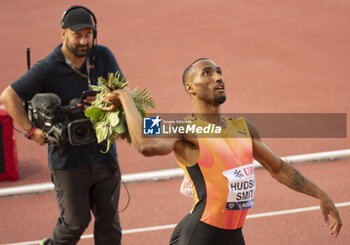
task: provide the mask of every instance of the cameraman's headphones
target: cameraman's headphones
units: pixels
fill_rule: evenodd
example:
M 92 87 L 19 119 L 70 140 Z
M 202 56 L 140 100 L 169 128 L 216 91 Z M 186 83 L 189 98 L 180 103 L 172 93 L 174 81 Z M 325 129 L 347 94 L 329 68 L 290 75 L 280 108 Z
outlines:
M 64 23 L 64 19 L 65 17 L 68 13 L 69 12 L 75 9 L 79 9 L 80 8 L 86 10 L 90 14 L 92 18 L 94 23 L 93 35 L 93 39 L 96 40 L 97 36 L 97 21 L 95 16 L 92 11 L 85 7 L 80 5 L 74 5 L 70 7 L 63 13 L 63 15 L 61 21 L 61 26 L 63 29 Z

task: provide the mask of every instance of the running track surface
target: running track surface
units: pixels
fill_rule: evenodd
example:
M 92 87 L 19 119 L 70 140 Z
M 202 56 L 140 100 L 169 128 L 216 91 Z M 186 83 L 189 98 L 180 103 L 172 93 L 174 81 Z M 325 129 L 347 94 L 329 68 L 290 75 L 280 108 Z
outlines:
M 350 31 L 347 25 L 350 19 L 350 4 L 346 1 L 262 1 L 197 1 L 141 1 L 118 1 L 106 0 L 103 4 L 92 1 L 75 2 L 87 6 L 96 14 L 98 22 L 98 43 L 108 46 L 116 56 L 121 67 L 132 87 L 147 87 L 151 92 L 158 106 L 157 112 L 191 113 L 191 101 L 183 90 L 181 80 L 182 70 L 198 57 L 209 57 L 223 68 L 228 100 L 221 109 L 225 113 L 313 112 L 328 113 L 333 112 L 350 113 L 348 101 L 350 50 L 348 46 Z M 59 21 L 65 8 L 71 5 L 70 1 L 49 2 L 41 0 L 15 1 L 4 0 L 1 4 L 0 19 L 2 35 L 0 49 L 0 91 L 26 71 L 25 49 L 30 45 L 32 53 L 32 64 L 49 53 L 60 41 Z M 339 208 L 343 219 L 344 227 L 338 239 L 331 239 L 323 226 L 321 214 L 317 211 L 247 220 L 244 232 L 248 244 L 348 244 L 350 232 L 348 228 L 350 212 L 347 206 Z M 124 230 L 177 223 L 191 208 L 191 200 L 181 196 L 178 192 L 180 180 L 128 185 L 131 196 L 131 206 L 120 215 Z M 57 217 L 57 209 L 53 194 L 0 199 L 0 244 L 6 243 L 37 240 L 50 234 Z M 275 183 L 264 170 L 257 170 L 258 187 L 254 209 L 250 213 L 257 213 L 298 208 L 318 205 L 317 201 L 291 191 Z M 349 161 L 341 161 L 298 166 L 299 169 L 328 192 L 336 203 L 349 202 L 348 184 Z M 22 135 L 16 134 L 21 179 L 16 182 L 1 182 L 0 188 L 49 181 L 49 172 L 47 168 L 46 148 L 24 140 Z M 265 139 L 266 143 L 278 154 L 282 156 L 349 148 L 349 137 L 341 139 Z M 121 169 L 123 174 L 178 167 L 172 156 L 144 158 L 131 147 L 121 141 L 118 149 Z M 166 244 L 171 234 L 171 229 L 166 230 L 125 234 L 122 244 Z M 92 239 L 84 239 L 78 244 L 93 244 Z M 126 195 L 122 192 L 121 207 L 126 201 Z M 90 226 L 86 234 L 92 234 Z

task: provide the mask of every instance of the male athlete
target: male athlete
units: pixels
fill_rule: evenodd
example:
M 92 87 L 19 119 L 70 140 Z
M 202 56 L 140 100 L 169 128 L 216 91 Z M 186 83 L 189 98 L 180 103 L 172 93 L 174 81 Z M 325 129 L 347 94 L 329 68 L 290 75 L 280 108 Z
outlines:
M 248 121 L 243 118 L 226 118 L 220 114 L 220 106 L 226 99 L 224 82 L 221 68 L 209 59 L 203 58 L 195 61 L 184 71 L 183 82 L 186 90 L 192 98 L 193 106 L 193 114 L 185 119 L 190 120 L 192 125 L 204 127 L 213 124 L 222 128 L 222 132 L 216 137 L 191 137 L 185 134 L 175 134 L 173 138 L 150 138 L 142 137 L 142 119 L 135 106 L 130 92 L 124 89 L 106 94 L 105 101 L 111 105 L 105 110 L 112 110 L 121 104 L 125 111 L 127 123 L 134 146 L 145 156 L 164 155 L 173 151 L 180 166 L 190 180 L 193 187 L 194 206 L 190 213 L 177 225 L 172 235 L 170 244 L 189 245 L 226 245 L 230 244 L 241 245 L 245 244 L 241 229 L 244 223 L 247 212 L 252 206 L 255 188 L 254 168 L 252 163 L 254 158 L 278 181 L 292 189 L 314 197 L 320 200 L 320 206 L 326 223 L 329 222 L 328 214 L 332 216 L 331 235 L 337 236 L 342 226 L 338 212 L 334 204 L 327 194 L 316 185 L 303 176 L 300 172 L 273 153 L 262 141 L 256 128 Z

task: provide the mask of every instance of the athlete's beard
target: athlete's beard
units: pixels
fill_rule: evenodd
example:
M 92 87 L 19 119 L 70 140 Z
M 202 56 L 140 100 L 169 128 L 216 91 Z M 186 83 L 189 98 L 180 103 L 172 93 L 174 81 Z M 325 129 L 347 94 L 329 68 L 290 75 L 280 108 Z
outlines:
M 80 44 L 75 47 L 73 45 L 69 45 L 67 41 L 66 44 L 66 48 L 73 54 L 78 57 L 86 57 L 90 52 L 92 48 L 92 46 L 91 48 L 88 44 L 86 45 L 80 45 Z M 82 50 L 78 48 L 83 47 L 86 46 L 89 48 Z
M 214 97 L 214 102 L 220 105 L 221 104 L 223 104 L 226 100 L 226 96 L 224 95 L 219 95 Z

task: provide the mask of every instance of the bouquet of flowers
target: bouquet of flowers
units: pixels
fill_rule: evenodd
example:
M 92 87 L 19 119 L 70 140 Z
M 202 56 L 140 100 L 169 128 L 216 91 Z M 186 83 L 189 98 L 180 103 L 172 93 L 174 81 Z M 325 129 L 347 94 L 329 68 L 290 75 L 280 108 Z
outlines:
M 126 139 L 129 144 L 131 143 L 131 138 L 127 127 L 125 115 L 123 108 L 120 106 L 113 111 L 104 111 L 103 108 L 109 105 L 104 102 L 104 96 L 106 92 L 111 92 L 117 89 L 121 89 L 125 87 L 125 89 L 131 89 L 127 86 L 128 82 L 123 79 L 119 81 L 121 73 L 117 72 L 114 74 L 109 72 L 107 79 L 100 77 L 98 79 L 97 85 L 90 85 L 91 89 L 97 92 L 96 99 L 91 106 L 86 109 L 85 112 L 86 117 L 90 118 L 94 128 L 98 142 L 99 143 L 107 139 L 107 148 L 105 152 L 107 152 L 112 144 L 116 139 Z M 152 98 L 146 88 L 139 90 L 136 88 L 131 92 L 136 106 L 141 116 L 144 117 L 147 113 L 146 109 L 150 107 L 157 108 Z

